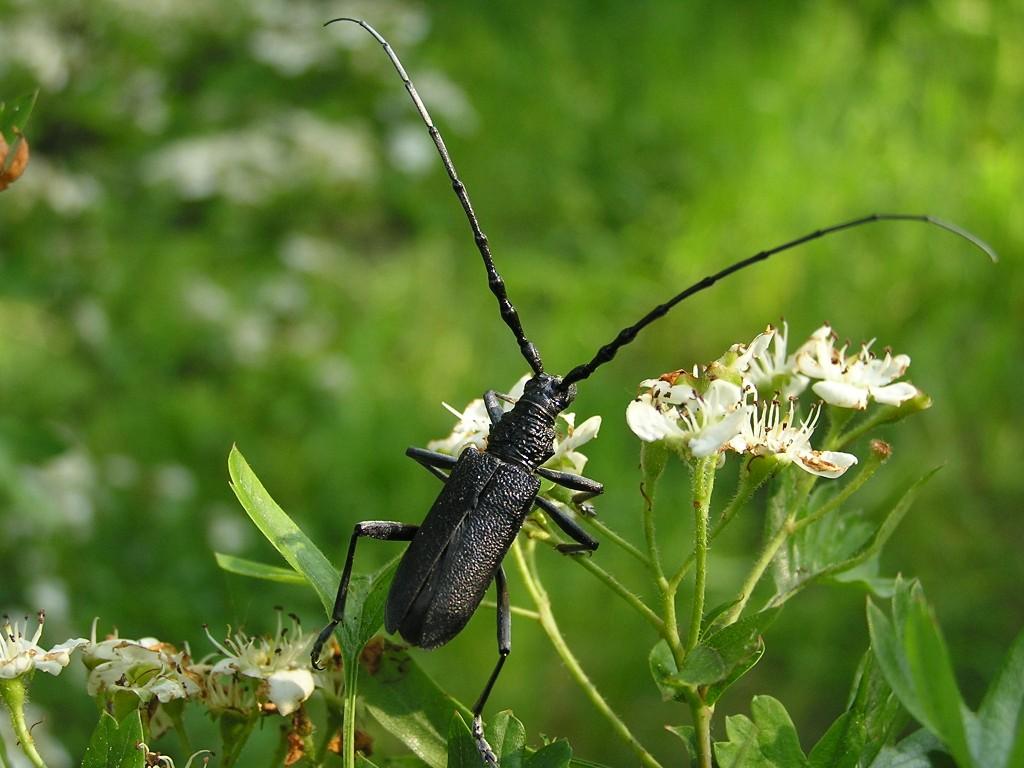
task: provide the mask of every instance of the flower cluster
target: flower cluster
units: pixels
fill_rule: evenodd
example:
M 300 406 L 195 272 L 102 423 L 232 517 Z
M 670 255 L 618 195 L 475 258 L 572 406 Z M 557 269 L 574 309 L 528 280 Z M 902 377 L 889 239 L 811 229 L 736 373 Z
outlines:
M 815 404 L 806 418 L 798 418 L 797 398 L 809 386 L 825 403 L 841 408 L 866 409 L 869 400 L 897 406 L 919 395 L 917 388 L 906 382 L 894 382 L 908 369 L 909 357 L 888 352 L 880 359 L 871 352 L 872 341 L 863 345 L 855 355 L 847 355 L 847 346 L 836 349 L 836 337 L 829 325 L 822 326 L 792 354 L 788 353 L 788 328 L 784 323 L 780 330 L 770 326 L 748 344 L 735 344 L 720 358 L 704 367 L 676 371 L 641 382 L 639 395 L 627 406 L 626 419 L 633 432 L 645 442 L 664 441 L 691 458 L 704 458 L 729 451 L 754 456 L 773 456 L 782 463 L 793 463 L 811 474 L 832 478 L 840 476 L 858 460 L 852 454 L 812 449 L 809 442 L 821 414 L 821 403 Z M 790 401 L 785 408 L 780 399 Z

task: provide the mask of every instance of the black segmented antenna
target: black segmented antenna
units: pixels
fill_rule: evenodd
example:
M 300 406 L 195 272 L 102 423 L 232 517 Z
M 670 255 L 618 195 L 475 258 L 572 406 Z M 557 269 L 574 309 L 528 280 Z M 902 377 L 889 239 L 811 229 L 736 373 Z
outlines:
M 643 328 L 665 315 L 676 305 L 685 299 L 710 287 L 723 278 L 776 254 L 839 231 L 878 221 L 915 221 L 933 225 L 950 232 L 966 240 L 989 256 L 993 261 L 997 261 L 997 255 L 989 245 L 973 234 L 952 223 L 926 215 L 881 213 L 869 215 L 817 230 L 773 248 L 762 251 L 735 263 L 693 284 L 667 301 L 655 307 L 636 323 L 621 330 L 613 340 L 600 348 L 590 362 L 576 366 L 563 379 L 559 387 L 566 391 L 569 386 L 590 376 L 601 366 L 613 359 L 619 349 L 629 344 Z
M 535 374 L 543 373 L 543 365 L 538 348 L 527 339 L 517 312 L 508 298 L 504 282 L 495 265 L 486 236 L 481 229 L 471 203 L 465 186 L 458 177 L 445 143 L 401 62 L 387 41 L 367 22 L 356 18 L 342 17 L 326 22 L 324 26 L 339 22 L 351 22 L 363 28 L 380 43 L 403 82 L 434 143 L 457 196 L 463 208 L 473 233 L 476 244 L 487 272 L 489 288 L 497 300 L 502 319 L 512 331 L 519 345 L 521 353 Z

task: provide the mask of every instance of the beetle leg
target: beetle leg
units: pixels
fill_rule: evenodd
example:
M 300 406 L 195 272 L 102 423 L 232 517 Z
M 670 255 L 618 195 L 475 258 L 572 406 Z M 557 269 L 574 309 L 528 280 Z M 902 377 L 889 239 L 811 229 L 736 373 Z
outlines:
M 543 510 L 562 531 L 576 542 L 576 544 L 561 544 L 557 547 L 559 551 L 565 554 L 573 554 L 583 552 L 594 552 L 599 546 L 599 542 L 588 534 L 578 523 L 564 512 L 554 503 L 542 497 L 537 497 L 533 503 Z
M 504 409 L 499 401 L 501 400 L 510 401 L 507 395 L 500 394 L 495 390 L 489 390 L 484 393 L 483 400 L 492 425 L 497 424 L 501 419 L 505 413 Z
M 352 534 L 330 622 L 320 633 L 311 650 L 311 664 L 316 669 L 322 669 L 319 660 L 322 649 L 343 617 L 357 542 L 359 538 L 364 537 L 390 541 L 411 541 L 420 526 L 388 521 L 364 521 L 356 524 Z
M 499 659 L 484 689 L 473 708 L 473 725 L 472 729 L 479 753 L 488 767 L 498 768 L 498 760 L 484 736 L 482 720 L 482 711 L 500 672 L 511 650 L 511 620 L 510 603 L 506 577 L 503 567 L 499 565 L 495 578 L 495 585 L 498 593 L 497 612 L 497 638 Z
M 451 470 L 458 461 L 457 457 L 417 447 L 410 447 L 406 449 L 406 455 L 414 460 L 432 474 L 443 482 L 447 482 L 447 476 L 439 470 L 444 469 Z
M 601 483 L 577 474 L 555 470 L 539 466 L 535 471 L 540 476 L 556 484 L 580 492 L 573 495 L 573 503 L 580 504 L 604 492 L 604 487 Z

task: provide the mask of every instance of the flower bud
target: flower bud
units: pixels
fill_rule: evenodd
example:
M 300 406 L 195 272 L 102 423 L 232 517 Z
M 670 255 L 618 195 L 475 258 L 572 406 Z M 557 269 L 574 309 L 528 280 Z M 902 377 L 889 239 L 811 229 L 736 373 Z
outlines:
M 5 189 L 22 175 L 27 165 L 29 158 L 29 148 L 27 140 L 22 136 L 17 136 L 10 147 L 0 133 L 0 191 Z

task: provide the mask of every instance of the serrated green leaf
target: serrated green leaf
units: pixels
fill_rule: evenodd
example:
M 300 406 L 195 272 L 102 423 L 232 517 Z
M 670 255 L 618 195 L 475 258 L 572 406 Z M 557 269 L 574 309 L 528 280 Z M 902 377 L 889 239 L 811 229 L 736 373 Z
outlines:
M 972 743 L 972 752 L 977 763 L 984 766 L 983 756 L 993 766 L 1012 768 L 1024 764 L 1024 721 L 1024 630 L 1016 638 L 986 694 L 978 712 L 978 743 Z M 1010 760 L 1016 750 L 1016 763 Z
M 701 644 L 693 648 L 687 655 L 677 676 L 679 680 L 692 686 L 707 685 L 721 680 L 730 672 L 721 654 L 715 649 Z
M 758 745 L 761 751 L 770 762 L 779 768 L 801 768 L 807 765 L 807 760 L 800 745 L 798 736 L 792 721 L 781 702 L 769 696 L 762 695 L 753 697 L 751 708 L 754 722 L 758 729 Z
M 144 754 L 137 746 L 143 739 L 140 712 L 136 709 L 127 715 L 120 723 L 111 715 L 105 712 L 101 712 L 99 721 L 91 737 L 80 768 L 144 768 Z
M 773 768 L 757 747 L 757 729 L 750 719 L 742 715 L 726 716 L 726 735 L 730 741 L 724 742 L 716 742 L 714 746 L 715 756 L 718 763 L 722 768 Z
M 366 710 L 383 728 L 403 742 L 413 753 L 433 768 L 444 768 L 447 754 L 447 738 L 453 711 L 470 717 L 470 711 L 442 691 L 416 663 L 403 647 L 381 639 L 378 646 L 373 644 L 363 655 L 364 660 L 360 688 Z
M 866 733 L 862 722 L 854 712 L 846 711 L 838 717 L 812 749 L 808 757 L 811 768 L 851 768 L 858 765 L 860 755 L 866 740 Z
M 839 575 L 847 573 L 875 559 L 907 513 L 921 488 L 940 468 L 934 468 L 910 485 L 879 525 L 875 529 L 860 515 L 834 510 L 816 523 L 803 528 L 787 545 L 791 577 L 788 581 L 777 581 L 777 592 L 769 604 L 781 605 L 810 584 L 826 580 L 838 580 Z M 871 586 L 873 582 L 860 578 L 846 579 Z M 878 585 L 884 592 L 891 586 L 883 582 Z M 866 576 L 876 578 L 877 572 L 869 572 Z
M 482 760 L 475 741 L 469 728 L 459 713 L 455 713 L 451 719 L 448 731 L 447 756 L 447 768 L 480 768 Z
M 519 768 L 523 766 L 526 755 L 525 744 L 525 730 L 523 724 L 513 716 L 511 710 L 503 710 L 494 716 L 485 728 L 485 735 L 494 752 L 498 755 L 502 768 Z
M 571 765 L 588 766 L 595 768 L 600 768 L 597 764 L 589 763 L 572 759 L 572 751 L 568 742 L 564 739 L 559 739 L 543 747 L 527 757 L 525 763 L 525 768 L 566 768 Z M 501 767 L 504 768 L 504 762 Z
M 726 717 L 726 730 L 730 741 L 715 743 L 715 754 L 722 768 L 808 768 L 809 764 L 800 746 L 797 734 L 789 715 L 779 701 L 769 696 L 754 696 L 751 705 L 752 720 L 741 716 Z
M 237 447 L 232 447 L 228 464 L 232 490 L 247 513 L 257 527 L 294 570 L 302 574 L 315 591 L 326 609 L 332 609 L 339 578 L 338 573 L 323 554 L 271 497 L 251 469 Z
M 224 571 L 253 578 L 281 583 L 304 585 L 309 582 L 299 573 L 293 570 L 246 559 L 223 553 L 215 552 L 214 554 L 217 565 Z

